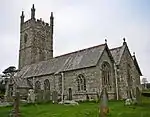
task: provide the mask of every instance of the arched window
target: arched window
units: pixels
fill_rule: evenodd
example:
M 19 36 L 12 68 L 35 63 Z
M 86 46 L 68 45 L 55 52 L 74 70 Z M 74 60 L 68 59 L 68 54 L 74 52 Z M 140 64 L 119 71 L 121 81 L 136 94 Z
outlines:
M 50 90 L 50 83 L 48 79 L 47 78 L 44 82 L 44 90 Z
M 78 89 L 78 91 L 86 91 L 86 81 L 85 77 L 81 74 L 80 74 L 77 79 Z
M 41 83 L 38 81 L 36 81 L 35 84 L 35 92 L 39 92 L 37 91 L 41 90 Z
M 102 85 L 105 86 L 110 86 L 110 78 L 111 72 L 111 68 L 108 62 L 104 62 L 102 65 Z

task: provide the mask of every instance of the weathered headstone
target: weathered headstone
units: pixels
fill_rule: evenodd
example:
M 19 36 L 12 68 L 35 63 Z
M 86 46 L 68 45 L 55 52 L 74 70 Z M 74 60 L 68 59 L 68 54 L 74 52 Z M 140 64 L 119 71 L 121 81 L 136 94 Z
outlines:
M 44 93 L 44 97 L 43 98 L 44 102 L 46 102 L 50 101 L 50 90 L 45 90 Z
M 71 100 L 72 100 L 72 90 L 73 89 L 69 88 L 69 94 L 68 99 Z
M 53 91 L 52 95 L 52 99 L 53 103 L 57 102 L 58 100 L 58 95 L 57 91 Z
M 36 93 L 36 101 L 37 103 L 41 103 L 43 100 L 43 92 L 44 91 L 40 90 Z
M 30 89 L 28 93 L 28 99 L 27 97 L 28 103 L 35 103 L 35 94 L 33 89 Z
M 129 99 L 133 98 L 132 97 L 131 89 L 129 87 L 127 90 L 127 98 Z
M 106 117 L 109 112 L 108 103 L 108 94 L 106 90 L 106 89 L 105 87 L 102 91 L 101 95 L 100 108 L 100 112 L 99 117 Z
M 14 104 L 13 109 L 10 115 L 10 117 L 20 117 L 19 104 L 20 99 L 19 92 L 16 92 L 14 99 Z
M 136 98 L 137 104 L 140 104 L 141 102 L 141 92 L 137 86 L 136 89 Z
M 132 98 L 132 104 L 135 105 L 137 104 L 137 99 L 136 98 Z

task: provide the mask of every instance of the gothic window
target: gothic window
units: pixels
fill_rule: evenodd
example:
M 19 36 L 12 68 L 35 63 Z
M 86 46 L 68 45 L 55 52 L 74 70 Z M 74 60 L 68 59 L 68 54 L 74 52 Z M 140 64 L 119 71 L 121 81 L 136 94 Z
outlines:
M 78 91 L 86 91 L 86 80 L 84 76 L 80 74 L 77 79 L 77 83 Z
M 41 90 L 41 83 L 38 81 L 36 81 L 35 86 L 35 92 L 39 92 L 37 91 Z
M 47 78 L 44 82 L 44 90 L 50 90 L 50 83 L 48 79 Z
M 110 63 L 104 62 L 102 65 L 102 84 L 103 86 L 107 86 L 107 87 L 111 88 L 110 82 L 111 68 L 109 64 Z
M 24 37 L 24 41 L 26 44 L 28 36 L 27 33 L 25 33 Z

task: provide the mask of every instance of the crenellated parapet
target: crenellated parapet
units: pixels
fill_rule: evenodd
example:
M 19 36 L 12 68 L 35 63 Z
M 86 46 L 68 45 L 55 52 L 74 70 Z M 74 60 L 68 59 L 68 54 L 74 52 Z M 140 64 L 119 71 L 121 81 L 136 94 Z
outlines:
M 50 31 L 50 27 L 51 28 L 49 23 L 45 22 L 40 18 L 41 19 L 34 20 L 30 19 L 23 23 L 21 27 L 21 31 L 23 31 L 29 28 L 33 27 L 34 28 L 35 27 L 36 28 L 45 30 Z

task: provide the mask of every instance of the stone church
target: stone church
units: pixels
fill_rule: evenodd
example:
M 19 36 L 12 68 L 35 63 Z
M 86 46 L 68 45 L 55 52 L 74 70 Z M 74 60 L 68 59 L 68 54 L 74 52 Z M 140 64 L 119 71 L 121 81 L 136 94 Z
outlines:
M 142 75 L 134 53 L 132 56 L 129 49 L 124 37 L 123 44 L 118 47 L 110 49 L 107 44 L 107 41 L 103 44 L 77 51 L 54 57 L 53 54 L 53 36 L 54 18 L 52 12 L 50 18 L 50 23 L 46 23 L 40 19 L 35 19 L 35 11 L 34 4 L 31 9 L 31 18 L 25 22 L 24 17 L 24 11 L 20 18 L 20 39 L 19 62 L 19 70 L 13 78 L 13 81 L 8 82 L 6 94 L 8 96 L 12 95 L 15 90 L 18 89 L 22 92 L 27 93 L 28 89 L 34 89 L 35 93 L 39 91 L 50 91 L 48 96 L 51 101 L 53 98 L 53 92 L 56 92 L 59 99 L 60 98 L 74 100 L 97 99 L 101 92 L 104 86 L 107 90 L 109 99 L 124 99 L 130 97 L 135 97 L 136 93 L 136 88 L 140 88 L 140 76 Z

